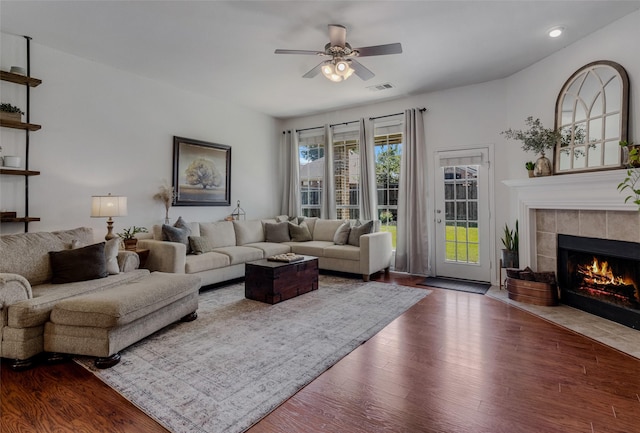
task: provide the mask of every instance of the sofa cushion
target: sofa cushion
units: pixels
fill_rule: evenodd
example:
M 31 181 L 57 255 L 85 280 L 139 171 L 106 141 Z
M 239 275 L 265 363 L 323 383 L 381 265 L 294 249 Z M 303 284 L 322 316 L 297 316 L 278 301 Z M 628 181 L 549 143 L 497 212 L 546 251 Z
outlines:
M 260 220 L 248 220 L 246 221 L 233 221 L 233 226 L 235 231 L 236 241 L 236 245 L 242 246 L 250 243 L 263 242 L 265 241 L 265 235 L 262 223 Z
M 70 248 L 72 240 L 78 239 L 86 245 L 94 243 L 93 229 L 85 227 L 70 230 L 51 232 L 36 232 L 7 235 L 0 236 L 0 273 L 13 273 L 18 274 L 26 278 L 32 286 L 48 282 L 52 277 L 49 254 L 50 251 L 58 251 Z
M 198 255 L 212 251 L 214 247 L 210 241 L 209 238 L 200 236 L 189 236 L 189 242 L 191 250 L 193 254 Z
M 264 258 L 264 254 L 262 250 L 245 246 L 230 246 L 228 247 L 216 248 L 215 252 L 221 253 L 229 256 L 231 265 L 243 263 L 250 261 L 257 260 Z
M 333 258 L 345 260 L 349 260 L 360 261 L 360 248 L 355 246 L 349 245 L 333 245 L 335 246 L 326 247 L 323 251 L 323 257 L 328 258 Z
M 333 238 L 333 242 L 337 245 L 344 245 L 348 243 L 351 227 L 350 223 L 346 220 L 343 224 L 338 227 L 335 233 Z
M 337 229 L 345 222 L 341 220 L 336 220 L 316 219 L 314 227 L 312 231 L 313 241 L 328 241 L 332 242 Z
M 104 250 L 107 272 L 111 275 L 117 275 L 120 271 L 120 267 L 118 261 L 118 256 L 121 240 L 118 236 L 106 241 Z M 71 245 L 72 249 L 75 249 L 87 246 L 89 244 L 84 244 L 78 239 L 73 239 Z
M 105 254 L 104 250 L 105 246 L 105 242 L 75 249 L 49 252 L 51 262 L 52 274 L 52 283 L 59 284 L 90 280 L 107 277 L 109 274 L 107 270 Z
M 289 222 L 284 222 L 272 223 L 265 223 L 265 242 L 271 242 L 278 243 L 287 242 L 291 240 L 289 234 Z
M 256 248 L 262 250 L 264 254 L 262 255 L 265 257 L 273 256 L 274 255 L 283 254 L 291 252 L 290 246 L 285 243 L 278 243 L 261 242 L 244 245 L 247 247 Z
M 234 246 L 236 245 L 236 237 L 234 227 L 232 221 L 218 221 L 220 222 L 204 223 L 200 223 L 200 235 L 209 238 L 215 248 Z
M 289 225 L 289 234 L 292 241 L 298 242 L 311 241 L 312 237 L 310 232 L 308 226 L 304 220 L 298 225 L 294 224 L 290 222 Z
M 360 246 L 360 237 L 364 234 L 368 234 L 372 232 L 374 223 L 373 221 L 368 221 L 366 223 L 352 227 L 349 233 L 348 240 L 347 244 L 358 247 Z
M 196 255 L 190 255 L 186 257 L 185 266 L 185 273 L 190 274 L 215 269 L 221 268 L 231 265 L 230 257 L 227 255 L 215 252 L 205 252 L 207 253 Z
M 336 245 L 331 241 L 311 241 L 307 242 L 301 242 L 299 243 L 291 242 L 287 244 L 291 246 L 291 251 L 297 254 L 307 255 L 319 257 L 323 256 L 324 249 Z

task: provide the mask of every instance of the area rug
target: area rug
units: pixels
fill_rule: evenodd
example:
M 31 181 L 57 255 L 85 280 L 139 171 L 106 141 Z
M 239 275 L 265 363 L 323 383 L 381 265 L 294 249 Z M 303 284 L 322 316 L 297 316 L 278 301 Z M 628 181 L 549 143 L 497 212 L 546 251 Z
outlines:
M 453 290 L 468 292 L 470 293 L 485 294 L 492 284 L 472 281 L 438 277 L 427 277 L 423 282 L 417 284 L 428 286 Z
M 77 357 L 76 361 L 90 370 L 99 378 L 172 432 L 234 433 L 246 430 L 342 358 L 378 332 L 397 317 L 428 294 L 429 290 L 321 275 L 318 290 L 274 305 L 244 299 L 244 283 L 203 291 L 199 298 L 198 320 L 172 325 L 121 352 L 122 361 L 110 369 L 96 370 L 90 357 Z

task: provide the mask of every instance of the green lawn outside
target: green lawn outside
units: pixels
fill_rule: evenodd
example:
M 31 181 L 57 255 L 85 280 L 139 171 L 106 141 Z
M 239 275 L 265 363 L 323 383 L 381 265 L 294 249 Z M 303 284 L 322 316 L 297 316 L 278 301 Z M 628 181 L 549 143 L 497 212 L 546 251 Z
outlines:
M 392 236 L 392 246 L 395 251 L 396 246 L 397 232 L 397 226 L 393 225 L 382 225 L 380 231 L 385 232 L 390 232 Z
M 478 263 L 479 252 L 478 237 L 478 228 L 472 228 L 456 227 L 447 225 L 445 237 L 446 245 L 446 260 L 467 262 L 474 263 Z M 456 238 L 456 230 L 457 232 L 457 243 L 455 242 Z M 456 245 L 458 252 L 456 259 Z M 468 249 L 468 258 L 467 255 L 467 247 Z

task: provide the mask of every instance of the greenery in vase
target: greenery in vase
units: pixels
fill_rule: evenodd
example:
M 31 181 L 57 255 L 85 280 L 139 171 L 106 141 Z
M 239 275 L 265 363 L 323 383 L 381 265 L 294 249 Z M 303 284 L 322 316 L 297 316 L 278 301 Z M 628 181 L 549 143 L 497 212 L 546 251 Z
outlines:
M 501 239 L 504 246 L 506 250 L 511 251 L 518 251 L 519 247 L 518 221 L 516 219 L 515 227 L 512 231 L 509 227 L 505 222 L 504 234 Z
M 548 128 L 544 128 L 540 120 L 529 116 L 525 120 L 528 129 L 524 130 L 515 130 L 510 128 L 500 133 L 508 139 L 517 140 L 522 142 L 522 149 L 526 152 L 533 152 L 537 154 L 541 154 L 547 149 L 551 149 L 555 146 L 557 142 L 563 138 L 561 133 L 556 130 Z
M 625 191 L 632 193 L 625 198 L 625 203 L 630 200 L 637 205 L 640 211 L 640 155 L 638 147 L 634 146 L 632 142 L 630 144 L 626 141 L 620 141 L 620 146 L 629 148 L 628 161 L 627 163 L 628 167 L 625 179 L 616 187 L 621 192 Z
M 534 170 L 535 166 L 534 162 L 530 161 L 529 161 L 525 163 L 525 168 L 528 170 Z
M 8 103 L 1 103 L 0 106 L 0 111 L 10 113 L 18 113 L 22 115 L 25 113 L 19 108 Z
M 134 239 L 136 234 L 139 233 L 148 233 L 148 232 L 147 228 L 143 227 L 142 227 L 133 226 L 128 228 L 117 234 L 121 239 L 126 240 Z

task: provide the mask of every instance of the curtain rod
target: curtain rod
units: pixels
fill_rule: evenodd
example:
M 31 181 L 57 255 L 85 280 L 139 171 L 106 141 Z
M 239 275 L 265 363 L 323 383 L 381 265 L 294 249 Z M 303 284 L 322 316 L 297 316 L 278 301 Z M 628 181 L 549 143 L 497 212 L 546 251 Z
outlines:
M 322 129 L 325 127 L 323 126 L 317 126 L 319 127 L 314 127 L 299 129 L 294 130 L 297 132 L 298 132 L 317 129 Z
M 403 112 L 399 112 L 401 113 L 398 113 L 386 115 L 374 117 L 370 117 L 369 120 L 381 119 L 382 118 L 391 117 L 401 115 L 405 113 Z M 428 109 L 424 107 L 419 109 L 420 112 L 427 112 L 428 110 Z
M 347 125 L 353 123 L 357 123 L 360 121 L 358 120 L 353 120 L 355 121 L 341 122 L 343 123 L 330 124 L 329 126 L 331 127 L 343 125 Z

